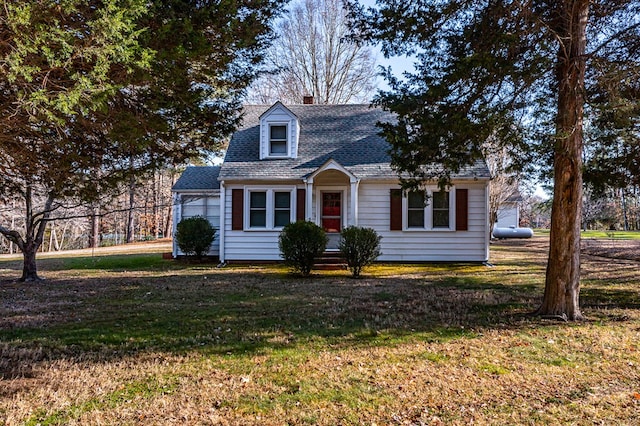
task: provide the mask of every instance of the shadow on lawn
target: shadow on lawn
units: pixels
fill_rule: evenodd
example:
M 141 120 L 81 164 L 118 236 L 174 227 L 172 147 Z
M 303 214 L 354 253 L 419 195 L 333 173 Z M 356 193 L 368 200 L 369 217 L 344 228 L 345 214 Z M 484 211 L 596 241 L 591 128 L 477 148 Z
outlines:
M 534 309 L 541 296 L 541 288 L 528 282 L 503 285 L 495 281 L 496 275 L 476 273 L 460 273 L 438 278 L 423 274 L 354 280 L 345 275 L 322 276 L 300 279 L 276 271 L 271 273 L 243 270 L 203 268 L 194 275 L 136 276 L 73 279 L 31 284 L 10 283 L 0 286 L 0 378 L 27 377 L 34 372 L 30 367 L 41 360 L 65 359 L 75 361 L 103 362 L 144 352 L 184 353 L 194 350 L 209 354 L 231 355 L 294 348 L 298 345 L 320 349 L 349 346 L 393 345 L 412 339 L 439 341 L 473 336 L 483 328 L 519 327 L 530 322 L 524 315 Z M 623 297 L 624 304 L 637 304 L 637 294 Z

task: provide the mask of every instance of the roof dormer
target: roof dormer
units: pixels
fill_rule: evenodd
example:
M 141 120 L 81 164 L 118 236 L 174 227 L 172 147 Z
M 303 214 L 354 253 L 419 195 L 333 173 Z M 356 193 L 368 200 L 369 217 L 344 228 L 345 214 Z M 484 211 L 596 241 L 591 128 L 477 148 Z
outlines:
M 300 126 L 297 116 L 293 113 L 278 100 L 276 103 L 260 116 L 260 159 L 272 159 L 297 158 L 298 143 Z

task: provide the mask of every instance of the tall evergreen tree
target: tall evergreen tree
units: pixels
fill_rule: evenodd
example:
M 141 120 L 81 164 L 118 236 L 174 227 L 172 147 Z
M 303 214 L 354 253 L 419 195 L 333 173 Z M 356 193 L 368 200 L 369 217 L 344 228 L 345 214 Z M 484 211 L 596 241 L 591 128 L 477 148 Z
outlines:
M 115 95 L 127 77 L 149 65 L 150 51 L 140 45 L 137 23 L 144 11 L 144 2 L 140 0 L 102 2 L 34 0 L 19 2 L 4 1 L 0 10 L 0 135 L 0 197 L 18 197 L 24 204 L 25 228 L 21 230 L 0 227 L 0 233 L 19 247 L 24 257 L 23 280 L 38 280 L 35 256 L 43 238 L 47 223 L 63 198 L 80 198 L 97 190 L 98 184 L 95 174 L 102 163 L 105 145 L 93 140 L 84 140 L 79 130 L 101 126 L 98 122 L 91 123 L 83 118 L 98 111 L 108 115 L 104 107 L 108 99 Z
M 394 0 L 377 0 L 377 7 L 365 8 L 351 3 L 355 31 L 364 39 L 381 43 L 385 55 L 415 53 L 417 57 L 416 72 L 402 80 L 386 75 L 392 90 L 379 94 L 376 103 L 398 114 L 398 123 L 382 125 L 382 131 L 392 145 L 393 165 L 398 172 L 411 175 L 408 185 L 435 178 L 446 184 L 452 174 L 481 158 L 481 145 L 490 137 L 496 137 L 523 160 L 531 159 L 532 146 L 537 144 L 543 157 L 550 158 L 553 166 L 554 189 L 550 245 L 544 298 L 538 314 L 578 320 L 583 318 L 579 305 L 580 273 L 580 224 L 582 195 L 584 107 L 587 100 L 587 85 L 592 81 L 605 78 L 615 86 L 618 82 L 610 77 L 623 67 L 637 72 L 640 55 L 640 4 L 633 0 L 561 0 L 557 1 L 485 0 L 472 2 L 461 0 L 420 0 L 409 2 Z
M 25 229 L 0 228 L 0 233 L 19 247 L 25 256 L 22 280 L 37 280 L 36 252 L 42 242 L 46 225 L 65 204 L 90 202 L 137 175 L 167 163 L 178 162 L 205 149 L 218 147 L 237 122 L 240 96 L 255 74 L 254 67 L 262 58 L 262 50 L 270 42 L 271 19 L 278 11 L 279 0 L 211 1 L 181 0 L 160 1 L 126 0 L 25 0 L 20 2 L 2 1 L 0 14 L 0 197 L 18 197 L 24 202 L 26 214 Z
M 602 60 L 604 66 L 610 67 L 613 61 L 616 65 L 613 73 L 597 76 L 590 80 L 587 89 L 591 100 L 587 108 L 588 125 L 586 135 L 586 151 L 585 180 L 598 194 L 608 189 L 624 189 L 640 186 L 640 64 L 617 59 L 613 57 L 606 61 Z

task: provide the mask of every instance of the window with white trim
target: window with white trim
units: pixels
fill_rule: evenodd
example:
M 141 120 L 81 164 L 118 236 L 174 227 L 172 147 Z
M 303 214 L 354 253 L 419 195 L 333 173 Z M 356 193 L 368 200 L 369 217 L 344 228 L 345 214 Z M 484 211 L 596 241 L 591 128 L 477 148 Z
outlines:
M 274 191 L 274 228 L 283 227 L 291 222 L 291 191 L 286 192 L 278 191 Z
M 266 228 L 267 208 L 267 191 L 251 191 L 249 198 L 249 228 Z
M 432 228 L 443 228 L 450 229 L 450 209 L 449 191 L 438 191 L 432 193 Z
M 425 191 L 412 191 L 407 194 L 407 228 L 425 228 L 425 214 L 426 200 Z
M 266 230 L 280 229 L 289 223 L 296 220 L 293 216 L 294 212 L 291 206 L 294 204 L 294 196 L 295 188 L 288 188 L 247 188 L 245 194 L 246 205 L 245 214 L 245 229 Z
M 404 227 L 408 230 L 447 230 L 452 229 L 453 220 L 452 217 L 454 210 L 452 203 L 451 191 L 444 191 L 427 189 L 408 192 L 403 201 L 405 216 Z
M 288 156 L 288 144 L 287 131 L 288 129 L 286 124 L 269 124 L 269 156 Z

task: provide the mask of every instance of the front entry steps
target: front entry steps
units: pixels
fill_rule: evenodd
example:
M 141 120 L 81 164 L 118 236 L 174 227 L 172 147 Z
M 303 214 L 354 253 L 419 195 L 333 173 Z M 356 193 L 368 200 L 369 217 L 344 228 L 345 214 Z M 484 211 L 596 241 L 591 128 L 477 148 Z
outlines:
M 317 258 L 313 269 L 320 270 L 343 270 L 347 269 L 347 265 L 345 261 L 340 252 L 336 251 L 325 251 L 321 256 Z

